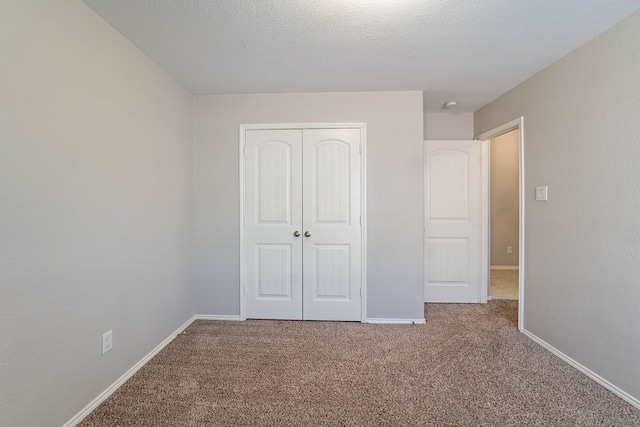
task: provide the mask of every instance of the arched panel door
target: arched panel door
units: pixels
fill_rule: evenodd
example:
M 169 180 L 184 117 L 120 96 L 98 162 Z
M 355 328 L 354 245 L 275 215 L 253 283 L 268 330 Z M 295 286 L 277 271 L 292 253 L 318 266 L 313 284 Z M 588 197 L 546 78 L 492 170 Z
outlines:
M 271 318 L 295 320 L 302 319 L 302 238 L 293 234 L 302 230 L 302 185 L 301 181 L 302 135 L 301 130 L 247 130 L 245 136 L 246 149 L 245 168 L 245 260 L 246 308 L 247 316 L 253 318 Z
M 482 230 L 482 210 L 481 141 L 426 141 L 425 146 L 425 284 L 424 297 L 426 302 L 481 303 L 480 286 Z
M 304 318 L 311 320 L 361 320 L 361 238 L 362 228 L 360 222 L 361 209 L 360 154 L 361 135 L 359 129 L 313 129 L 304 131 L 303 143 L 304 161 L 303 220 L 305 232 L 303 243 Z

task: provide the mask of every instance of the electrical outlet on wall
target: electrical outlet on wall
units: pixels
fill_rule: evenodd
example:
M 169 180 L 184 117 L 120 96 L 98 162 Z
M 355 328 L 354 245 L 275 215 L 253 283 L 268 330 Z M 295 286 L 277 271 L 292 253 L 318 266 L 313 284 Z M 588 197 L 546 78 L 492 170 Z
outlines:
M 513 253 L 513 249 L 512 246 L 507 246 L 507 252 L 508 254 L 512 254 Z
M 102 354 L 104 354 L 112 349 L 112 330 L 110 330 L 102 335 Z

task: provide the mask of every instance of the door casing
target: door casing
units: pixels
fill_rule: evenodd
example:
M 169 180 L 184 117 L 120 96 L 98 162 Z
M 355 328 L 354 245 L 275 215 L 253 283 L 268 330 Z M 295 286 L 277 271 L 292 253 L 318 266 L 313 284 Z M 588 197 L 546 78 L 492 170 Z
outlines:
M 524 169 L 525 165 L 524 148 L 524 116 L 515 119 L 481 134 L 476 136 L 474 139 L 482 141 L 483 147 L 483 159 L 487 159 L 489 151 L 489 141 L 501 135 L 514 130 L 518 130 L 519 136 L 519 252 L 519 289 L 518 312 L 518 330 L 522 331 L 525 329 L 524 322 L 524 313 L 525 285 L 524 281 L 525 261 L 525 180 Z M 488 281 L 490 272 L 489 259 L 489 212 L 488 208 L 489 198 L 489 183 L 488 160 L 483 160 L 483 238 L 482 236 L 483 253 L 482 266 L 484 269 L 482 273 L 484 281 Z M 487 289 L 486 283 L 484 289 Z
M 245 217 L 245 131 L 250 130 L 272 130 L 295 129 L 301 130 L 310 129 L 344 129 L 348 128 L 360 130 L 362 152 L 360 157 L 361 191 L 360 199 L 362 220 L 361 247 L 361 322 L 365 324 L 367 317 L 367 246 L 366 181 L 366 123 L 291 123 L 287 124 L 240 124 L 239 129 L 239 179 L 240 213 L 239 223 L 240 233 L 240 250 L 239 254 L 240 264 L 240 286 L 239 290 L 240 320 L 246 320 L 246 297 L 245 262 L 244 256 L 245 252 L 245 235 L 244 231 Z

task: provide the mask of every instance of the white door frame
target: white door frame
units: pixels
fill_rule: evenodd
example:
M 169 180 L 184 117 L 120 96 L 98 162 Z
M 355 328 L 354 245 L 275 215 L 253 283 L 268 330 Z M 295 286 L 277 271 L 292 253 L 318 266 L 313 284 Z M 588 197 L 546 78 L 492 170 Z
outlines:
M 488 283 L 490 271 L 489 260 L 490 239 L 489 232 L 490 221 L 489 214 L 489 141 L 501 135 L 514 130 L 518 130 L 519 136 L 519 230 L 519 290 L 518 313 L 518 330 L 524 331 L 524 271 L 525 267 L 524 263 L 525 219 L 524 144 L 524 118 L 522 116 L 474 137 L 482 142 L 483 164 L 482 170 L 483 206 L 482 213 L 483 217 L 482 254 L 482 273 L 481 271 L 484 293 L 488 292 Z
M 244 231 L 245 217 L 245 131 L 250 130 L 315 129 L 336 129 L 355 128 L 360 130 L 361 138 L 361 170 L 361 213 L 362 217 L 361 250 L 361 322 L 366 324 L 367 314 L 367 243 L 366 187 L 366 123 L 292 123 L 290 124 L 240 124 L 239 129 L 239 178 L 240 212 L 239 224 L 240 232 L 240 285 L 239 290 L 240 320 L 246 320 L 246 297 L 245 262 L 244 258 L 245 250 L 245 235 Z

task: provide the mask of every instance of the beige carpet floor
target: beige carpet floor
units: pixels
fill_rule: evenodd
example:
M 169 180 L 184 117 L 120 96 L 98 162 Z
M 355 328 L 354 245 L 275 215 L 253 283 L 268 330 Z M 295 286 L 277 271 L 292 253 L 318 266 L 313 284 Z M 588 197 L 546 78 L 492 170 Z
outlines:
M 516 328 L 517 301 L 497 300 L 485 305 L 426 305 L 427 325 L 370 325 L 355 323 L 275 321 L 254 320 L 243 322 L 196 321 L 82 422 L 82 426 L 496 426 L 640 426 L 640 411 L 569 366 L 518 332 Z

